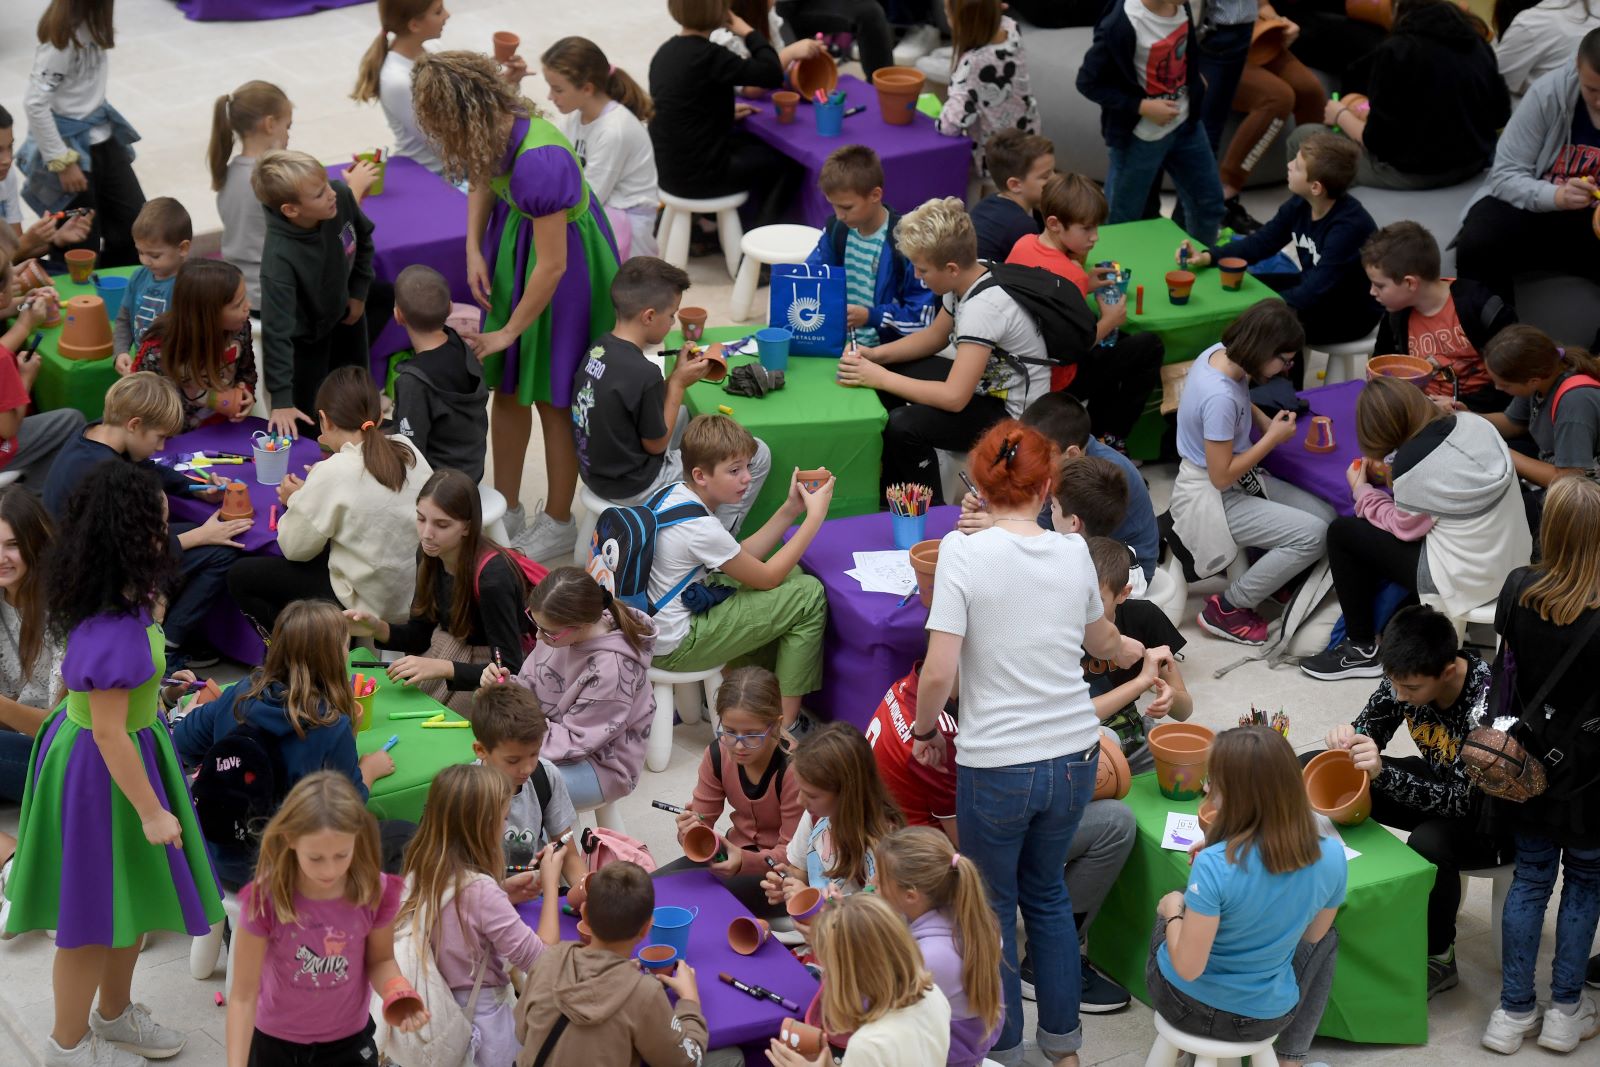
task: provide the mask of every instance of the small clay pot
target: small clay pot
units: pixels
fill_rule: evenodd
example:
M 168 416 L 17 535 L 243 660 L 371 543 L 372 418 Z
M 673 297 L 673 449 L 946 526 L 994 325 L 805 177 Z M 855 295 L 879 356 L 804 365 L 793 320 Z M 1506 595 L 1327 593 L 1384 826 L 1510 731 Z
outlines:
M 721 343 L 713 343 L 703 350 L 701 354 L 707 361 L 709 365 L 705 376 L 703 380 L 710 383 L 720 382 L 726 378 L 728 373 L 728 363 Z
M 796 477 L 798 483 L 809 491 L 815 491 L 831 477 L 831 472 L 824 468 L 799 471 Z
M 646 968 L 655 973 L 671 973 L 676 967 L 679 960 L 678 950 L 675 946 L 660 944 L 647 944 L 638 950 L 637 957 Z
M 508 31 L 496 31 L 493 35 L 493 48 L 495 59 L 501 63 L 509 63 L 514 56 L 520 44 L 520 37 L 515 33 Z
M 586 946 L 590 945 L 592 941 L 592 930 L 585 920 L 580 920 L 576 926 L 578 939 L 581 945 Z
M 400 1026 L 410 1015 L 424 1007 L 421 996 L 412 988 L 399 988 L 384 997 L 382 1004 L 382 1013 L 385 1020 L 390 1026 Z
M 926 80 L 925 74 L 916 68 L 890 66 L 877 69 L 871 79 L 876 90 L 880 111 L 884 122 L 889 125 L 910 125 L 915 114 L 917 102 Z
M 1314 810 L 1341 825 L 1359 825 L 1371 812 L 1370 780 L 1366 772 L 1356 767 L 1349 750 L 1333 749 L 1320 754 L 1304 767 L 1303 778 L 1308 798 Z
M 711 827 L 702 824 L 691 827 L 683 836 L 682 843 L 686 857 L 697 864 L 711 862 L 720 855 L 725 855 L 724 844 L 721 838 Z
M 592 882 L 596 872 L 589 872 L 580 883 L 569 888 L 566 899 L 570 906 L 581 911 L 585 905 Z
M 190 705 L 191 710 L 213 700 L 220 698 L 221 694 L 221 689 L 213 679 L 207 679 L 205 684 L 196 694 Z
M 686 341 L 699 341 L 703 335 L 708 315 L 707 309 L 700 307 L 681 307 L 678 316 L 683 336 Z
M 1407 354 L 1387 354 L 1375 356 L 1368 361 L 1366 373 L 1366 380 L 1371 381 L 1379 377 L 1390 377 L 1412 382 L 1420 388 L 1425 385 L 1435 372 L 1436 368 L 1425 359 Z
M 1177 800 L 1188 800 L 1201 796 L 1209 750 L 1215 735 L 1209 728 L 1191 723 L 1164 723 L 1150 730 L 1146 740 L 1154 758 L 1159 790 L 1167 798 Z
M 27 261 L 16 268 L 15 276 L 22 293 L 37 288 L 49 288 L 52 283 L 48 272 L 39 260 L 35 259 Z
M 90 249 L 70 249 L 63 254 L 66 262 L 70 278 L 76 285 L 88 285 L 97 261 L 97 253 Z
M 1102 732 L 1100 738 L 1095 790 L 1092 799 L 1122 799 L 1129 791 L 1131 783 L 1131 773 L 1129 765 L 1121 749 L 1120 742 Z
M 770 937 L 770 924 L 765 920 L 748 916 L 740 916 L 730 923 L 727 934 L 730 947 L 736 952 L 742 955 L 752 955 L 762 947 Z
M 113 354 L 113 336 L 104 301 L 98 296 L 81 295 L 68 298 L 64 308 L 65 322 L 58 343 L 58 353 L 65 358 L 89 361 L 107 358 Z
M 805 99 L 814 99 L 814 93 L 820 89 L 827 97 L 837 88 L 839 79 L 837 65 L 832 56 L 825 51 L 820 51 L 810 58 L 796 62 L 788 68 L 788 86 Z
M 213 394 L 214 401 L 212 407 L 218 413 L 230 418 L 248 411 L 255 398 L 247 385 L 240 384 L 231 388 L 218 391 Z
M 1336 447 L 1331 417 L 1318 415 L 1312 417 L 1311 424 L 1304 441 L 1305 450 L 1315 453 L 1326 453 L 1334 451 Z
M 1194 273 L 1186 270 L 1168 271 L 1165 277 L 1171 304 L 1180 306 L 1188 303 L 1190 295 L 1195 279 Z
M 916 543 L 909 551 L 910 560 L 918 581 L 919 596 L 924 606 L 931 608 L 933 599 L 934 579 L 939 552 L 940 541 L 931 539 Z
M 225 521 L 253 518 L 254 512 L 246 483 L 239 481 L 232 481 L 225 487 L 220 518 Z
M 786 909 L 791 918 L 800 921 L 808 921 L 819 912 L 824 902 L 822 890 L 812 887 L 808 887 L 799 891 L 786 902 Z
M 797 107 L 800 101 L 800 97 L 798 93 L 788 90 L 780 90 L 773 93 L 771 98 L 776 110 L 778 124 L 792 124 L 795 120 Z
M 1222 289 L 1229 291 L 1237 291 L 1241 289 L 1248 264 L 1246 260 L 1236 257 L 1227 257 L 1218 261 L 1219 277 Z
M 1218 808 L 1210 796 L 1206 797 L 1198 811 L 1198 818 L 1202 831 L 1208 834 L 1215 823 L 1218 816 Z
M 781 1023 L 778 1039 L 781 1044 L 797 1052 L 809 1060 L 821 1055 L 826 1043 L 826 1036 L 822 1030 L 793 1018 L 785 1018 Z

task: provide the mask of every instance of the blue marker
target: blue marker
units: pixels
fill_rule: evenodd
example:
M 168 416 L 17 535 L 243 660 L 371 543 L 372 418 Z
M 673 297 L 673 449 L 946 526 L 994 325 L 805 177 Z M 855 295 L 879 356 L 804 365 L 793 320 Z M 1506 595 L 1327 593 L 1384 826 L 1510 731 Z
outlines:
M 383 751 L 387 752 L 393 748 L 398 743 L 399 739 L 398 735 L 394 735 L 383 745 Z

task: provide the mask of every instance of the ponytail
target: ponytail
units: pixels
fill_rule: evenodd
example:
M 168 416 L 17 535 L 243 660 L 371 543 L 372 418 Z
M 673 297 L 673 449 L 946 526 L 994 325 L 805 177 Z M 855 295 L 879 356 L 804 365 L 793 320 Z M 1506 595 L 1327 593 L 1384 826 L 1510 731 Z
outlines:
M 351 96 L 358 102 L 369 102 L 378 98 L 380 73 L 389 51 L 388 30 L 382 30 L 363 55 L 358 68 L 358 78 Z
M 1568 369 L 1600 380 L 1600 361 L 1584 349 L 1573 346 L 1560 346 L 1546 334 L 1531 325 L 1515 325 L 1502 330 L 1484 347 L 1483 358 L 1486 366 L 1494 376 L 1509 382 L 1522 383 L 1535 381 L 1558 374 Z
M 235 138 L 242 139 L 256 130 L 265 119 L 288 116 L 291 104 L 282 89 L 268 81 L 252 80 L 241 85 L 231 93 L 217 97 L 213 109 L 212 127 L 208 145 L 207 160 L 212 179 L 212 190 L 220 192 L 225 186 L 229 162 L 232 156 Z
M 644 639 L 651 631 L 626 605 L 616 602 L 610 593 L 581 567 L 565 566 L 551 571 L 532 591 L 528 605 L 529 611 L 543 615 L 561 626 L 589 626 L 600 620 L 605 612 L 609 611 L 616 626 L 635 652 L 642 654 Z
M 543 66 L 560 74 L 578 88 L 589 85 L 632 112 L 641 122 L 648 122 L 653 115 L 653 105 L 646 91 L 625 71 L 611 64 L 601 49 L 591 41 L 583 37 L 569 36 L 557 41 L 541 55 L 540 61 Z
M 331 372 L 317 392 L 315 406 L 335 429 L 359 434 L 362 442 L 364 467 L 368 474 L 390 491 L 398 492 L 404 484 L 407 469 L 415 465 L 416 453 L 407 445 L 385 434 L 380 426 L 382 418 L 379 395 L 366 368 L 347 366 Z
M 648 123 L 653 116 L 653 104 L 647 93 L 630 74 L 621 68 L 614 66 L 610 68 L 605 87 L 607 96 L 619 103 L 638 118 L 640 122 Z

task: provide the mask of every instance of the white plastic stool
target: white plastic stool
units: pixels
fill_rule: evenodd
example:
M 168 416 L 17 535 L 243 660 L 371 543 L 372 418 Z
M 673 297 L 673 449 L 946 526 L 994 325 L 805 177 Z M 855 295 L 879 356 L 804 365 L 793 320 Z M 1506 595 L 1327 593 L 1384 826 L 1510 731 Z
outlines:
M 793 224 L 780 224 L 760 227 L 745 233 L 740 243 L 743 258 L 736 276 L 730 303 L 731 319 L 741 321 L 748 318 L 757 288 L 761 265 L 794 264 L 803 263 L 816 246 L 823 232 L 813 227 Z
M 1317 346 L 1314 350 L 1326 352 L 1327 364 L 1324 376 L 1325 385 L 1352 380 L 1364 373 L 1365 362 L 1372 354 L 1376 339 L 1376 328 L 1372 333 L 1362 338 L 1352 341 Z M 1360 364 L 1359 372 L 1357 364 L 1358 359 Z
M 1502 914 L 1514 876 L 1515 863 L 1508 863 L 1499 866 L 1462 871 L 1460 875 L 1461 901 L 1465 902 L 1468 880 L 1474 878 L 1491 880 L 1491 935 L 1497 960 L 1501 958 L 1502 946 L 1501 934 Z
M 1497 600 L 1491 600 L 1470 610 L 1464 616 L 1451 616 L 1451 621 L 1455 626 L 1459 640 L 1465 641 L 1468 625 L 1493 626 L 1497 607 Z M 1495 634 L 1495 646 L 1498 647 L 1498 634 Z
M 489 485 L 480 484 L 478 488 L 480 497 L 482 527 L 485 534 L 499 546 L 509 546 L 510 539 L 503 521 L 507 508 L 505 497 Z
M 619 833 L 626 833 L 625 824 L 615 802 L 607 802 L 590 809 L 581 809 L 577 812 L 580 816 L 588 815 L 596 827 L 609 829 Z
M 741 241 L 743 233 L 737 210 L 748 201 L 748 193 L 742 192 L 720 197 L 698 199 L 679 197 L 664 191 L 660 194 L 664 209 L 656 231 L 665 261 L 681 268 L 687 267 L 692 219 L 695 214 L 716 216 L 719 238 L 730 278 L 736 276 L 739 264 Z
M 716 693 L 721 684 L 723 664 L 705 670 L 689 672 L 673 672 L 652 667 L 647 674 L 654 691 L 655 707 L 652 728 L 647 747 L 646 767 L 657 773 L 666 769 L 670 761 L 675 711 L 685 723 L 696 723 L 699 718 L 699 695 L 690 688 L 697 685 L 703 688 L 708 715 L 715 706 Z M 682 705 L 678 703 L 677 687 L 685 687 Z
M 1143 598 L 1156 605 L 1169 619 L 1175 627 L 1180 626 L 1187 602 L 1188 586 L 1182 570 L 1182 566 L 1174 554 L 1170 553 L 1167 563 L 1156 568 L 1150 580 Z
M 1277 1060 L 1273 1046 L 1277 1035 L 1258 1042 L 1230 1042 L 1188 1034 L 1178 1029 L 1157 1013 L 1154 1018 L 1157 1035 L 1146 1061 L 1146 1067 L 1175 1067 L 1180 1051 L 1194 1054 L 1194 1067 L 1217 1067 L 1224 1063 L 1239 1064 L 1245 1056 L 1252 1057 L 1252 1064 L 1275 1064 Z
M 215 924 L 208 933 L 192 939 L 190 958 L 191 976 L 196 980 L 204 981 L 211 977 L 221 956 L 225 924 L 231 924 L 236 936 L 229 937 L 224 993 L 231 987 L 231 976 L 235 949 L 240 921 L 241 907 L 239 897 L 225 891 L 221 897 L 226 919 Z
M 577 492 L 577 497 L 583 508 L 583 515 L 578 521 L 578 537 L 574 548 L 573 563 L 579 567 L 587 567 L 590 558 L 591 542 L 600 512 L 617 505 L 601 498 L 580 481 Z

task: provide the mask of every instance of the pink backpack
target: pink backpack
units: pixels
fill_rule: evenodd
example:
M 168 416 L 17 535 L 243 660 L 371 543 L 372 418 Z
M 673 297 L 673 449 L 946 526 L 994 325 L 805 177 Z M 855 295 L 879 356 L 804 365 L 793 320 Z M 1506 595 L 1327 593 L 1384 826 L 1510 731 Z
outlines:
M 633 862 L 648 872 L 656 870 L 656 865 L 647 845 L 627 835 L 606 828 L 584 829 L 581 839 L 581 845 L 586 855 L 588 869 L 592 872 L 597 871 L 607 864 L 618 860 Z

